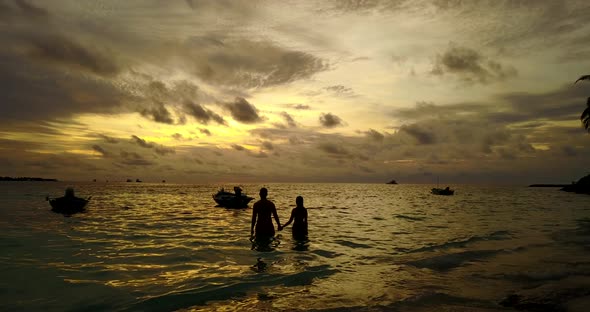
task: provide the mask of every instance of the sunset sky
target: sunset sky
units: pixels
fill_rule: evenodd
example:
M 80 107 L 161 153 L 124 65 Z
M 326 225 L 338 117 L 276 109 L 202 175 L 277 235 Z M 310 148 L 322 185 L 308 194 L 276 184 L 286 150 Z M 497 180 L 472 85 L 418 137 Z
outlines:
M 579 117 L 590 94 L 590 81 L 572 83 L 583 74 L 590 74 L 590 3 L 586 1 L 490 0 L 294 1 L 187 1 L 50 1 L 0 0 L 0 176 L 34 176 L 73 181 L 142 179 L 147 182 L 211 183 L 228 182 L 386 182 L 393 179 L 406 183 L 488 183 L 568 183 L 590 172 L 590 135 L 582 128 Z

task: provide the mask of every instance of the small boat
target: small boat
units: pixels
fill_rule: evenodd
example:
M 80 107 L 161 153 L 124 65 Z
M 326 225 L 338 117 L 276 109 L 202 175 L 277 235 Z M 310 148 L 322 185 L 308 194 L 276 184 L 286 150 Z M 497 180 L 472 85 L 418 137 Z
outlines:
M 46 199 L 50 204 L 54 212 L 67 214 L 71 214 L 86 211 L 85 207 L 88 203 L 91 197 L 89 197 L 86 199 L 74 196 L 74 190 L 71 188 L 67 188 L 65 194 L 65 196 L 57 198 L 51 199 L 47 195 Z
M 436 188 L 432 188 L 431 193 L 437 195 L 454 195 L 454 190 L 452 190 L 448 187 L 444 188 L 446 189 Z
M 241 188 L 236 186 L 234 189 L 235 193 L 227 192 L 222 187 L 217 193 L 213 195 L 213 198 L 218 205 L 223 207 L 230 208 L 246 208 L 249 202 L 255 198 L 250 197 L 245 194 L 243 194 Z
M 53 211 L 59 213 L 64 213 L 69 214 L 86 211 L 85 207 L 89 201 L 90 198 L 86 199 L 77 197 L 72 198 L 64 197 L 59 197 L 61 198 L 48 199 Z

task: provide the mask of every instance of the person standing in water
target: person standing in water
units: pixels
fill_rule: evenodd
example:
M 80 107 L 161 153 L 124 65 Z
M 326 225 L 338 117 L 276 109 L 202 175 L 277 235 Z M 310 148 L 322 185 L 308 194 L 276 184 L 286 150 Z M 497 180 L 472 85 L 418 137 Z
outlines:
M 305 238 L 308 234 L 308 216 L 307 209 L 303 205 L 303 196 L 297 196 L 296 201 L 296 208 L 293 209 L 290 218 L 286 224 L 278 228 L 281 229 L 286 227 L 294 221 L 292 229 L 292 233 L 293 237 L 298 238 Z
M 273 237 L 275 233 L 274 225 L 273 225 L 271 216 L 273 216 L 280 230 L 282 229 L 280 225 L 279 218 L 274 203 L 268 200 L 267 199 L 268 192 L 266 188 L 261 188 L 259 194 L 261 199 L 253 204 L 253 209 L 251 225 L 251 236 L 255 236 L 257 238 L 267 237 L 268 238 Z

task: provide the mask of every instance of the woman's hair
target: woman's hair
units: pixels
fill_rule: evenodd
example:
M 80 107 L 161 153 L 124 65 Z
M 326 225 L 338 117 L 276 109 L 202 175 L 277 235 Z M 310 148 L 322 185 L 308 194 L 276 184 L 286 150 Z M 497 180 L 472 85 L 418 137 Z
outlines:
M 303 197 L 301 196 L 297 196 L 296 198 L 296 202 L 297 206 L 303 206 Z

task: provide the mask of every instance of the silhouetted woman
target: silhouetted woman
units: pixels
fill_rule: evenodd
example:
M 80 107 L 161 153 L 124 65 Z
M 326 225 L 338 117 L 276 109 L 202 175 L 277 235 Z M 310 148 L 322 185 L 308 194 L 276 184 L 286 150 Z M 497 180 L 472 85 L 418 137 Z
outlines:
M 287 223 L 284 224 L 280 229 L 284 228 L 290 224 L 294 221 L 292 229 L 292 233 L 294 238 L 305 238 L 308 234 L 308 216 L 307 209 L 303 205 L 303 196 L 297 196 L 296 201 L 296 207 L 292 211 L 291 216 Z

